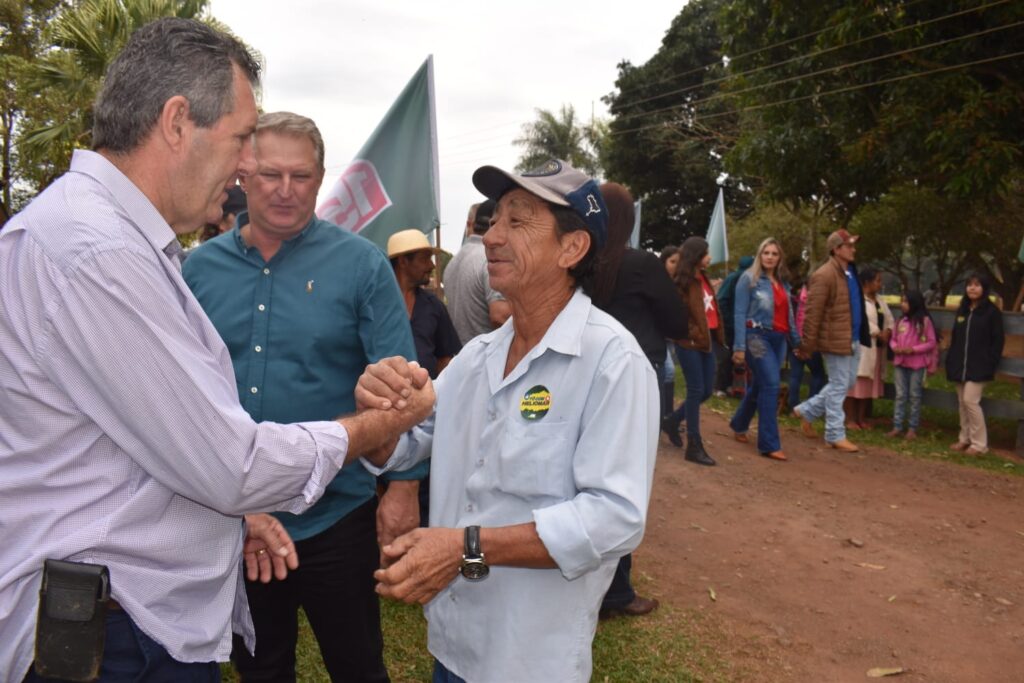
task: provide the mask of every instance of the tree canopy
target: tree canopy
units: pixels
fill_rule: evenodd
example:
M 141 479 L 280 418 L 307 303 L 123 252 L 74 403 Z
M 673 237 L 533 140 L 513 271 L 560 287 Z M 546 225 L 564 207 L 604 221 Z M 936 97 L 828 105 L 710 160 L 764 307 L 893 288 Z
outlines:
M 1015 258 L 1022 231 L 1018 209 L 1024 166 L 1024 49 L 1024 4 L 1007 0 L 877 0 L 858 2 L 796 0 L 786 3 L 753 0 L 693 0 L 678 13 L 656 54 L 645 65 L 620 64 L 616 91 L 607 97 L 612 113 L 605 156 L 609 178 L 626 183 L 644 200 L 646 244 L 657 247 L 705 230 L 717 183 L 725 179 L 727 210 L 732 221 L 754 212 L 770 212 L 754 223 L 766 228 L 786 219 L 815 226 L 804 238 L 809 261 L 820 259 L 822 237 L 837 226 L 851 226 L 864 232 L 862 253 L 909 284 L 932 271 L 949 286 L 969 267 L 985 266 L 1001 281 L 1004 295 L 1020 280 L 1022 267 Z
M 135 29 L 160 17 L 171 16 L 199 19 L 223 29 L 207 12 L 209 0 L 5 0 L 0 3 L 0 71 L 5 82 L 0 100 L 3 207 L 8 216 L 68 168 L 73 150 L 91 146 L 91 107 L 107 67 Z

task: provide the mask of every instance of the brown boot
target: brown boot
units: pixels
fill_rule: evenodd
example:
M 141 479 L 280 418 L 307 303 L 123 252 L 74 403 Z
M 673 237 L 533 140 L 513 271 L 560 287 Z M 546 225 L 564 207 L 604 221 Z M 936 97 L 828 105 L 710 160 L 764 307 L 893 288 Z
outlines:
M 835 442 L 829 442 L 829 444 L 832 448 L 843 452 L 852 453 L 859 452 L 859 448 L 847 439 L 843 439 Z

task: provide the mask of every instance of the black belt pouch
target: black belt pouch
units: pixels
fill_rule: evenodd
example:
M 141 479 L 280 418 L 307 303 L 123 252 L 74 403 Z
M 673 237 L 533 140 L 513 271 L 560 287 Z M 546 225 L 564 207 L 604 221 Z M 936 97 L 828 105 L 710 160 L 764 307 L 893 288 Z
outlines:
M 45 559 L 39 606 L 35 651 L 35 672 L 41 676 L 82 682 L 93 681 L 98 678 L 103 654 L 105 633 L 105 620 L 110 593 L 109 573 L 107 566 Z

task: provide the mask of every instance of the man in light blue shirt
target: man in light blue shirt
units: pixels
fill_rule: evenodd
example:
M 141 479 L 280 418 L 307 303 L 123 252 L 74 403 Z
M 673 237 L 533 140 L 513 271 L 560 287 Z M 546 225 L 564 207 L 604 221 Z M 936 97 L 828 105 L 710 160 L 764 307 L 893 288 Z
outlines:
M 520 177 L 489 166 L 477 170 L 472 179 L 479 190 L 498 202 L 492 226 L 484 238 L 492 286 L 503 293 L 513 310 L 509 323 L 468 343 L 436 381 L 437 398 L 435 415 L 402 438 L 387 467 L 399 469 L 432 453 L 430 528 L 413 531 L 383 549 L 388 567 L 377 572 L 381 594 L 426 605 L 430 650 L 437 660 L 434 680 L 506 683 L 589 681 L 592 667 L 591 647 L 599 606 L 621 556 L 635 549 L 642 538 L 652 479 L 658 431 L 659 403 L 655 373 L 633 336 L 587 297 L 594 255 L 606 238 L 607 210 L 595 183 L 563 162 L 553 161 Z M 357 389 L 357 400 L 369 407 L 401 385 L 404 362 L 394 359 L 371 367 Z
M 240 403 L 255 421 L 291 422 L 327 419 L 354 411 L 353 388 L 366 365 L 388 356 L 416 357 L 408 316 L 389 261 L 373 243 L 314 216 L 315 201 L 324 173 L 324 142 L 313 120 L 287 111 L 260 115 L 254 140 L 257 171 L 242 179 L 249 207 L 234 229 L 196 248 L 183 268 L 184 278 L 230 350 Z M 386 681 L 378 597 L 373 589 L 373 571 L 379 566 L 378 529 L 383 543 L 418 526 L 418 480 L 426 474 L 426 462 L 411 472 L 394 473 L 378 509 L 375 478 L 356 462 L 337 474 L 318 503 L 301 515 L 277 514 L 295 543 L 301 566 L 283 581 L 246 583 L 258 643 L 253 657 L 239 637 L 231 655 L 244 681 L 294 681 L 299 607 L 303 608 L 320 645 L 326 667 L 334 680 Z

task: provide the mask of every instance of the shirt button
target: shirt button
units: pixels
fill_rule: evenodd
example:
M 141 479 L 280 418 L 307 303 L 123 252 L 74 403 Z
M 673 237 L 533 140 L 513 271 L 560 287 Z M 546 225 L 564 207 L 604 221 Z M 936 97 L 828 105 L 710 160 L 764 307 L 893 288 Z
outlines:
M 265 311 L 265 307 L 266 308 L 264 304 L 259 304 L 258 306 L 258 310 L 262 312 Z
M 477 463 L 476 463 L 478 467 L 482 467 L 484 464 L 484 460 L 482 459 L 478 459 Z
M 493 421 L 494 420 L 496 419 L 496 415 L 495 411 L 491 410 L 489 412 L 488 410 L 488 415 L 489 419 Z
M 270 269 L 268 268 L 264 268 L 263 270 L 263 274 L 265 275 L 269 275 L 270 273 Z
M 254 386 L 250 390 L 252 394 L 257 394 L 258 392 L 258 388 Z
M 466 509 L 467 512 L 471 512 L 473 509 L 473 505 L 471 504 L 467 504 L 465 509 Z
M 256 345 L 254 348 L 255 352 L 259 353 L 260 352 L 262 351 L 262 347 L 260 345 Z

